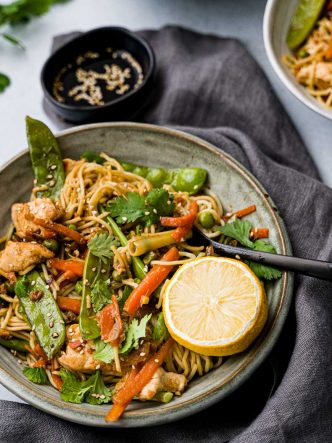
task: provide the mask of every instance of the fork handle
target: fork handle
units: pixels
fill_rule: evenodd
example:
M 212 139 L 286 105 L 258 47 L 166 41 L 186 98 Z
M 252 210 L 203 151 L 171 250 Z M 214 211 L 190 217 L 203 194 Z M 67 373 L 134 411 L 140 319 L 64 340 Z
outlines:
M 257 251 L 235 246 L 227 245 L 211 240 L 210 241 L 216 252 L 233 257 L 250 260 L 262 264 L 276 267 L 282 270 L 295 272 L 309 276 L 331 281 L 332 281 L 332 263 L 318 260 L 307 259 L 284 255 Z

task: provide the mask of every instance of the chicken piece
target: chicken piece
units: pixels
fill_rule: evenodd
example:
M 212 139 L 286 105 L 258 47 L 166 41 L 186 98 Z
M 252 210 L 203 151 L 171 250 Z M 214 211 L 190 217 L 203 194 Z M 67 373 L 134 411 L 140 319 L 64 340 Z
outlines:
M 40 219 L 52 221 L 61 217 L 65 213 L 59 203 L 55 202 L 48 198 L 38 198 L 28 203 L 17 203 L 12 206 L 12 218 L 16 231 L 17 236 L 22 238 L 29 237 L 36 235 L 43 237 L 46 237 L 47 231 L 27 218 L 29 213 Z
M 8 278 L 8 276 L 14 272 L 18 272 L 23 271 L 32 266 L 40 263 L 47 259 L 54 257 L 54 253 L 45 247 L 37 243 L 8 241 L 8 242 L 4 250 L 0 252 L 0 274 Z
M 306 66 L 301 67 L 297 74 L 297 79 L 298 77 L 299 82 L 305 85 L 309 85 L 311 81 L 314 72 L 315 78 L 315 85 L 316 85 L 323 89 L 330 87 L 332 83 L 332 63 L 318 62 L 316 66 L 312 65 Z
M 182 393 L 187 383 L 187 379 L 184 375 L 178 374 L 171 372 L 166 372 L 163 368 L 159 368 L 155 373 L 152 378 L 150 382 L 146 385 L 138 395 L 138 399 L 143 401 L 146 400 L 150 400 L 159 392 L 165 391 L 172 392 L 178 394 Z
M 81 336 L 78 324 L 73 324 L 68 327 L 66 332 L 67 342 L 66 352 L 58 359 L 59 363 L 66 368 L 73 371 L 78 371 L 87 373 L 91 373 L 95 371 L 99 365 L 100 366 L 103 363 L 93 358 L 93 354 L 94 350 L 92 346 L 94 342 L 90 341 L 85 342 Z

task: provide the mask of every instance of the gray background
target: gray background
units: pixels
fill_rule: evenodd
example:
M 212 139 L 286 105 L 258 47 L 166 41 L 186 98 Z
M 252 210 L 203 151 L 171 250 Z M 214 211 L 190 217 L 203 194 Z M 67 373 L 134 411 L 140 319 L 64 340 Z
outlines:
M 294 98 L 279 81 L 269 64 L 264 49 L 262 34 L 262 22 L 266 0 L 92 0 L 72 0 L 68 3 L 54 6 L 48 14 L 32 21 L 26 25 L 18 27 L 12 32 L 23 41 L 28 49 L 23 52 L 1 40 L 0 45 L 0 72 L 8 73 L 13 83 L 0 98 L 0 166 L 26 146 L 24 130 L 24 117 L 28 114 L 43 121 L 56 131 L 56 124 L 48 118 L 42 107 L 42 92 L 39 80 L 41 68 L 50 51 L 53 36 L 75 30 L 86 30 L 96 27 L 110 25 L 120 25 L 134 30 L 145 28 L 157 28 L 166 24 L 177 24 L 200 31 L 238 38 L 244 42 L 249 50 L 259 63 L 269 78 L 278 96 L 289 113 L 315 161 L 325 183 L 332 187 L 332 149 L 330 141 L 332 137 L 332 122 L 314 113 Z M 0 386 L 0 398 L 15 399 L 10 393 Z

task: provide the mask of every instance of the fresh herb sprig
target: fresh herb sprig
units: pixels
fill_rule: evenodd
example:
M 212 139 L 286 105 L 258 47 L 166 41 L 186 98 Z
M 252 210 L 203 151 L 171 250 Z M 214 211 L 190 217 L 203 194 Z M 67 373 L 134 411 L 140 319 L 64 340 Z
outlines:
M 159 221 L 160 216 L 169 216 L 173 214 L 175 207 L 171 195 L 165 190 L 161 188 L 154 188 L 145 196 L 141 196 L 140 194 L 133 192 L 129 192 L 126 197 L 119 197 L 112 201 L 107 206 L 107 210 L 114 219 L 115 217 L 118 224 L 122 224 L 134 222 L 138 220 L 143 224 L 147 226 L 151 226 Z
M 106 263 L 108 259 L 112 258 L 114 254 L 112 250 L 112 246 L 119 246 L 120 244 L 116 238 L 105 232 L 96 234 L 89 242 L 88 247 L 92 254 L 97 257 L 100 258 L 103 263 Z
M 251 241 L 250 237 L 250 233 L 252 226 L 250 222 L 238 219 L 235 219 L 235 221 L 231 223 L 226 223 L 225 225 L 218 228 L 221 233 L 226 236 L 236 240 L 242 245 L 253 250 L 265 252 L 276 253 L 275 247 L 270 243 L 266 241 L 260 240 Z M 258 277 L 262 279 L 269 280 L 277 279 L 281 277 L 282 273 L 281 271 L 273 267 L 260 264 L 261 263 L 248 262 L 248 264 L 252 270 Z

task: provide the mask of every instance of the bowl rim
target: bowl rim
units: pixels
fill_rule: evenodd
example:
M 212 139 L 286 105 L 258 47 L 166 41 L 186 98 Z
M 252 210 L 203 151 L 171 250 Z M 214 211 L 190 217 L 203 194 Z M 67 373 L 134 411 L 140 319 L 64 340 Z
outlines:
M 289 272 L 283 272 L 281 279 L 282 286 L 280 302 L 275 316 L 268 332 L 264 336 L 260 335 L 255 342 L 254 351 L 250 359 L 246 359 L 235 372 L 225 379 L 222 385 L 215 386 L 211 391 L 201 394 L 196 400 L 188 399 L 182 406 L 163 405 L 163 409 L 156 414 L 151 415 L 151 409 L 141 410 L 129 410 L 124 418 L 118 422 L 112 423 L 105 423 L 97 413 L 82 414 L 76 410 L 64 409 L 62 400 L 50 401 L 43 398 L 42 394 L 37 394 L 25 389 L 21 382 L 16 380 L 12 374 L 0 366 L 0 382 L 12 393 L 36 408 L 60 418 L 79 424 L 97 427 L 120 428 L 149 426 L 169 423 L 194 414 L 212 405 L 226 397 L 243 384 L 257 369 L 268 356 L 275 344 L 283 328 L 292 300 L 293 295 L 294 275 Z M 125 122 L 108 122 L 81 125 L 58 132 L 56 138 L 68 135 L 100 128 L 134 129 L 151 131 L 157 133 L 183 139 L 217 155 L 222 161 L 226 161 L 231 166 L 251 184 L 266 204 L 274 221 L 274 225 L 280 236 L 282 248 L 282 253 L 292 255 L 292 247 L 283 221 L 276 210 L 276 206 L 267 192 L 257 179 L 243 166 L 229 154 L 201 138 L 180 130 L 168 127 L 149 124 Z M 19 158 L 27 154 L 29 150 L 25 149 L 3 165 L 0 169 L 0 174 Z M 70 405 L 73 407 L 81 405 Z
M 313 111 L 332 121 L 332 110 L 326 109 L 317 103 L 311 101 L 305 94 L 302 89 L 305 88 L 300 85 L 294 85 L 286 74 L 286 68 L 281 63 L 275 53 L 272 41 L 272 37 L 274 29 L 274 15 L 277 8 L 279 0 L 268 0 L 265 8 L 263 20 L 263 38 L 266 54 L 275 72 L 281 81 L 286 87 L 296 98 Z
M 103 110 L 122 102 L 141 91 L 148 83 L 155 72 L 156 62 L 155 54 L 151 46 L 148 41 L 136 33 L 123 27 L 117 26 L 105 26 L 92 29 L 81 33 L 69 41 L 62 45 L 47 58 L 43 65 L 40 76 L 40 80 L 45 97 L 52 105 L 67 111 L 74 111 L 79 112 Z M 119 97 L 107 102 L 103 105 L 98 106 L 96 105 L 90 105 L 78 106 L 65 104 L 58 101 L 54 98 L 47 87 L 45 79 L 47 69 L 52 60 L 52 58 L 56 56 L 67 46 L 78 41 L 82 38 L 91 34 L 97 33 L 101 31 L 113 31 L 125 34 L 138 42 L 144 49 L 148 55 L 149 63 L 148 69 L 145 75 L 142 83 L 138 87 Z

